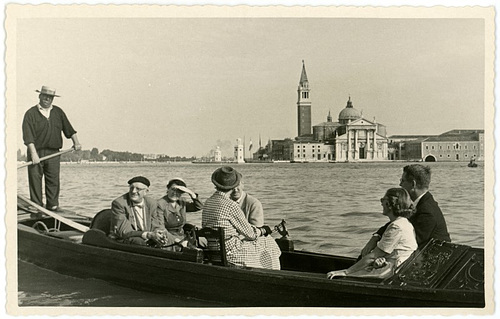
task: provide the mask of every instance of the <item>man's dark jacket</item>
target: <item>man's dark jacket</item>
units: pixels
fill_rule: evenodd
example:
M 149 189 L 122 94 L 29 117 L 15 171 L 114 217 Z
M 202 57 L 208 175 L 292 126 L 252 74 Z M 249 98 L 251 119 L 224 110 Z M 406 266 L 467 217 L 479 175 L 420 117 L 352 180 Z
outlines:
M 415 214 L 408 219 L 412 224 L 415 230 L 416 238 L 419 248 L 421 248 L 432 238 L 441 240 L 451 242 L 451 239 L 447 229 L 447 225 L 441 210 L 430 192 L 426 192 L 420 199 L 417 205 Z M 380 228 L 377 232 L 381 237 L 389 223 Z

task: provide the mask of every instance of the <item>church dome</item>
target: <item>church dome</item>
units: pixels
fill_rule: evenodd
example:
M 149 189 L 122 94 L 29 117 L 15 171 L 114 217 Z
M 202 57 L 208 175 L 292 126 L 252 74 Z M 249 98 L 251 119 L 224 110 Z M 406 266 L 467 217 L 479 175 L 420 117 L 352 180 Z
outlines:
M 343 124 L 347 123 L 350 120 L 355 120 L 361 118 L 361 112 L 353 107 L 349 96 L 349 99 L 347 103 L 347 105 L 339 114 L 338 121 Z

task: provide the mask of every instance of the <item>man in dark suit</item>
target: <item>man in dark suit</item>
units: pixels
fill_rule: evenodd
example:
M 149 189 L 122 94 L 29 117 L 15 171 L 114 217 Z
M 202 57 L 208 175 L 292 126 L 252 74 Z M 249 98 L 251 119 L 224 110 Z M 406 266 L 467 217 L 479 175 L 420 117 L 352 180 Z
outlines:
M 150 183 L 148 179 L 142 176 L 137 176 L 128 181 L 130 191 L 115 199 L 112 203 L 111 231 L 110 236 L 122 242 L 140 245 L 146 245 L 150 244 L 165 245 L 169 244 L 170 240 L 173 244 L 173 240 L 166 231 L 164 227 L 163 217 L 157 211 L 157 201 L 145 195 L 149 192 Z
M 452 241 L 448 232 L 446 222 L 442 212 L 432 195 L 428 190 L 431 178 L 431 172 L 430 167 L 417 164 L 404 166 L 402 177 L 400 180 L 400 186 L 407 190 L 416 208 L 415 214 L 409 218 L 415 230 L 418 245 L 421 249 L 432 238 L 450 242 Z M 373 235 L 362 251 L 361 256 L 363 256 L 370 252 L 375 247 L 382 236 L 388 224 L 386 224 L 377 231 Z

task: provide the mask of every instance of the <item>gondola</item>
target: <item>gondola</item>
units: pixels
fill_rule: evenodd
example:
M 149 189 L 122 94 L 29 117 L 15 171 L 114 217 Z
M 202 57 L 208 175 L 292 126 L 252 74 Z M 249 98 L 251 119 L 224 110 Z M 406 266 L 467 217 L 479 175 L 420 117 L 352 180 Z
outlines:
M 26 208 L 26 203 L 18 197 L 18 259 L 67 275 L 83 278 L 94 278 L 135 289 L 219 302 L 222 307 L 419 307 L 485 308 L 484 265 L 484 249 L 433 240 L 404 263 L 394 276 L 384 279 L 344 277 L 330 280 L 325 277 L 330 270 L 347 268 L 355 262 L 354 258 L 302 251 L 295 248 L 287 237 L 276 238 L 282 250 L 281 260 L 282 270 L 272 270 L 249 268 L 236 268 L 219 265 L 206 259 L 208 252 L 200 248 L 186 248 L 181 251 L 173 251 L 122 244 L 108 238 L 102 231 L 94 229 L 86 230 L 92 219 L 72 214 L 60 214 L 61 218 L 34 213 Z

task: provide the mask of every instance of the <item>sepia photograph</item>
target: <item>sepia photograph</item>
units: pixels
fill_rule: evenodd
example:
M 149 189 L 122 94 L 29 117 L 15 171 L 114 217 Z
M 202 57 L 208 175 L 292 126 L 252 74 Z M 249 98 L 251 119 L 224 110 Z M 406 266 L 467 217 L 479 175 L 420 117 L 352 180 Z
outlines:
M 5 219 L 6 309 L 8 315 L 250 315 L 254 316 L 341 315 L 492 315 L 495 310 L 494 294 L 495 222 L 494 216 L 495 6 L 437 6 L 235 5 L 121 4 L 12 4 L 5 4 Z

